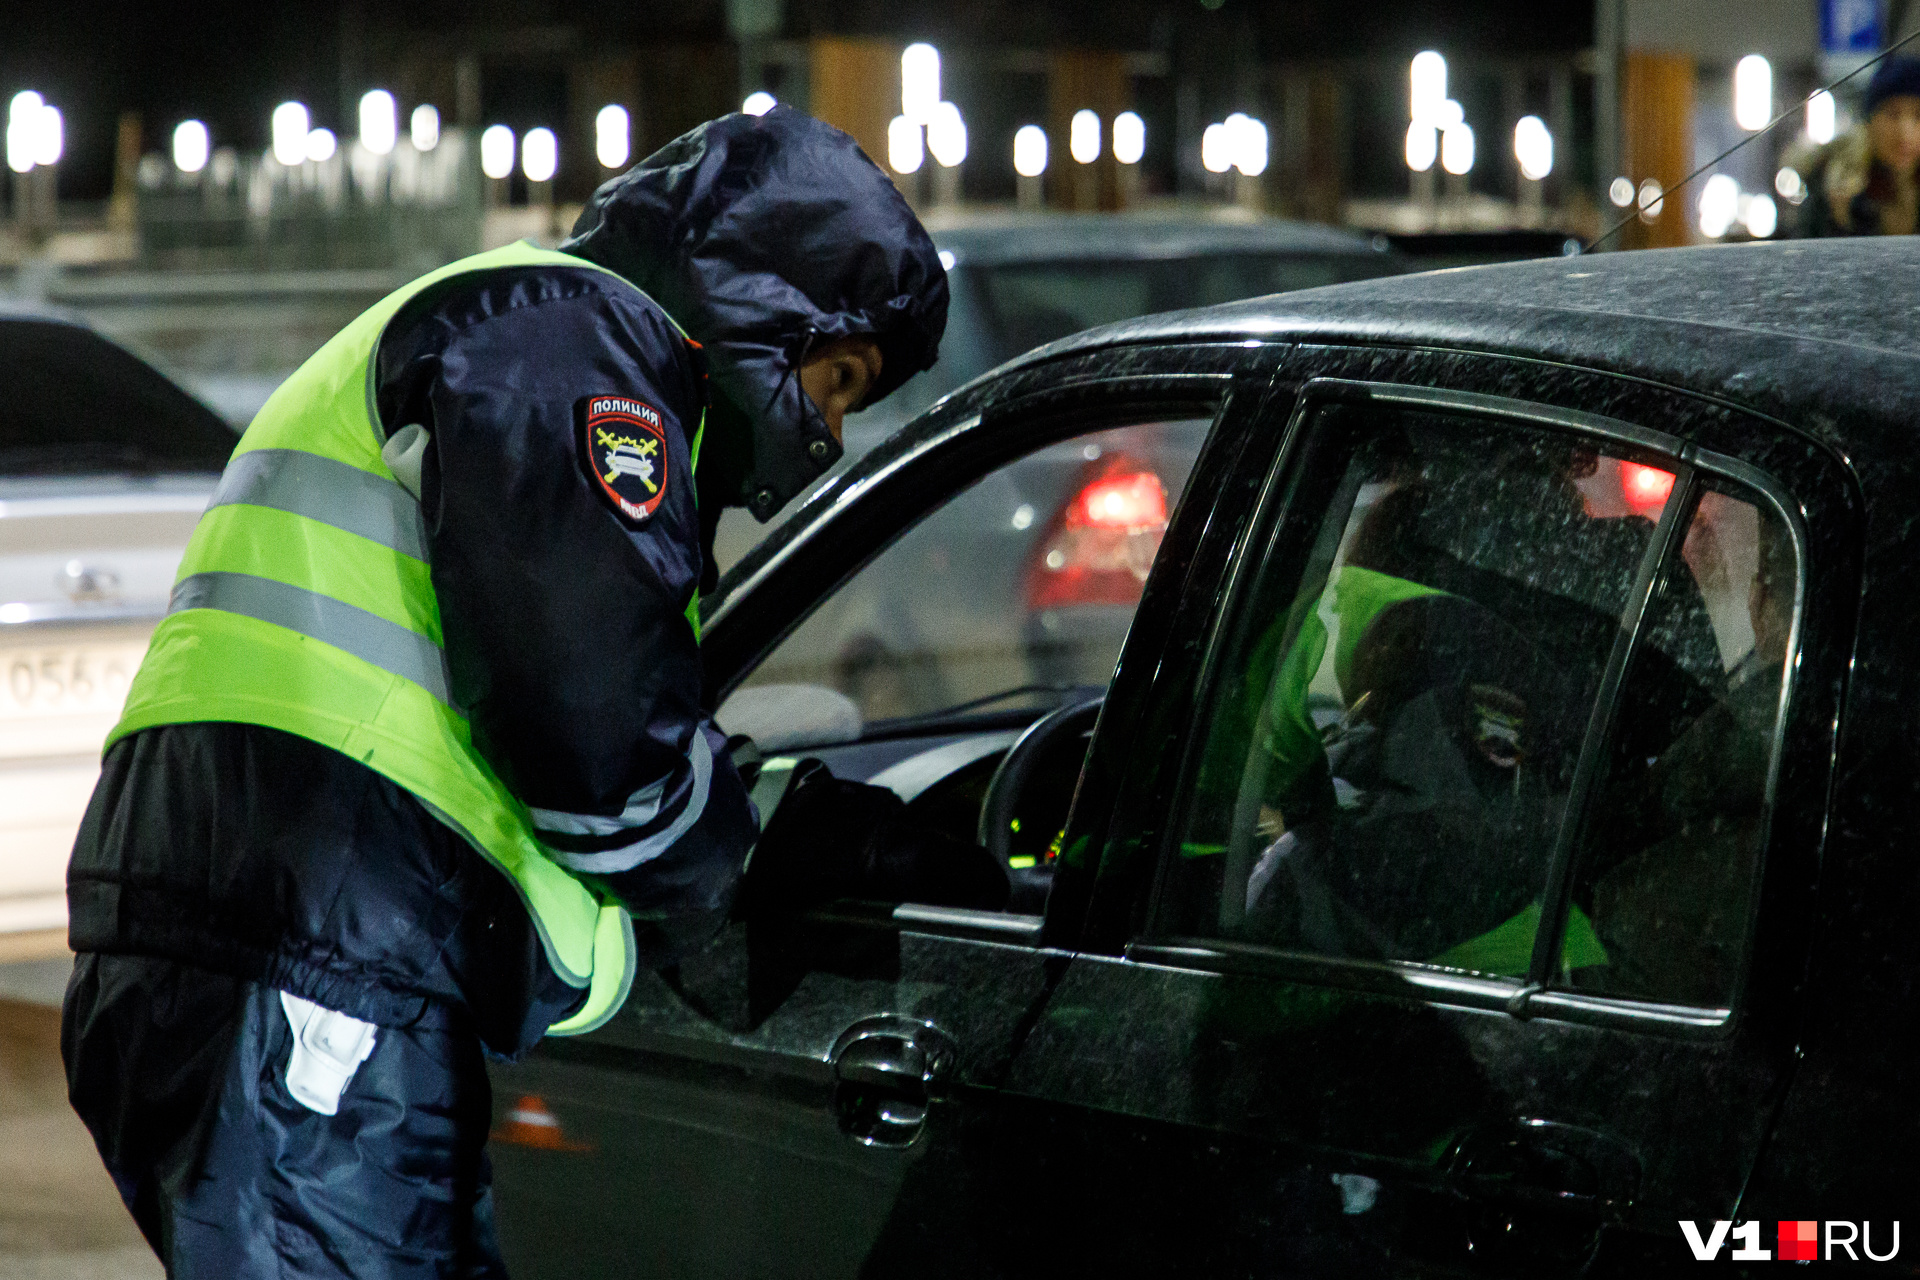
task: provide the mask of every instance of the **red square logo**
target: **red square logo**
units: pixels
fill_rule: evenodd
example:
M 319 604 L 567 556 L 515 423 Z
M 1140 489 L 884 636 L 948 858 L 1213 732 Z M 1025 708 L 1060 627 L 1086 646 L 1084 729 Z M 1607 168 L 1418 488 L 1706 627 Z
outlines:
M 1815 1221 L 1780 1221 L 1779 1226 L 1778 1260 L 1807 1261 L 1817 1260 L 1818 1254 L 1819 1222 Z

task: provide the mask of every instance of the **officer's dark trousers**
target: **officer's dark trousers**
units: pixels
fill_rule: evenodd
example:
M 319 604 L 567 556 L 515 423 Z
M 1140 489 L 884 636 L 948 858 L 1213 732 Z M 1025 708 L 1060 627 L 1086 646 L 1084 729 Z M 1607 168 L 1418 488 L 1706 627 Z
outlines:
M 292 1099 L 284 1084 L 293 1037 L 276 990 L 158 959 L 82 954 L 67 991 L 62 1041 L 71 1098 L 140 1228 L 175 1280 L 316 1277 L 505 1277 L 494 1238 L 485 1143 L 491 1101 L 479 1041 L 436 1014 L 407 1029 L 380 1028 L 374 1051 L 348 1083 L 336 1116 L 320 1115 Z

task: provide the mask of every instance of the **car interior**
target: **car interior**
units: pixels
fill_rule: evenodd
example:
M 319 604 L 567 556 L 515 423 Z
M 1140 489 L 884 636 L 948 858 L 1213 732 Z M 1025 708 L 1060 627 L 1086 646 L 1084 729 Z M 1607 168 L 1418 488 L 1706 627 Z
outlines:
M 1323 412 L 1320 438 L 1358 440 L 1324 461 L 1331 496 L 1304 568 L 1277 559 L 1264 568 L 1212 696 L 1179 863 L 1162 898 L 1161 930 L 1330 959 L 1406 963 L 1508 978 L 1529 975 L 1557 851 L 1599 698 L 1609 697 L 1620 623 L 1665 516 L 1681 531 L 1654 584 L 1579 827 L 1558 981 L 1574 989 L 1658 1003 L 1725 1008 L 1737 983 L 1758 861 L 1795 582 L 1792 538 L 1763 498 L 1727 481 L 1707 479 L 1689 511 L 1670 511 L 1679 463 L 1555 432 L 1471 418 L 1340 406 Z
M 920 519 L 827 597 L 738 682 L 715 716 L 725 732 L 753 736 L 774 778 L 803 759 L 821 760 L 837 778 L 888 788 L 904 802 L 912 827 L 989 851 L 1012 886 L 1006 914 L 1032 918 L 1042 913 L 1069 807 L 1104 694 L 1167 523 L 1211 421 L 1191 418 L 1107 426 L 1042 446 L 997 467 Z M 781 793 L 764 783 L 755 791 L 764 815 Z

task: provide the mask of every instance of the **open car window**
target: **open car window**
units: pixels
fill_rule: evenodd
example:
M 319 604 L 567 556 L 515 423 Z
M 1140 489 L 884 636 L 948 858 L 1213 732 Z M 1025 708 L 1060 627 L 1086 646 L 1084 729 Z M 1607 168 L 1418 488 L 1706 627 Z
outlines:
M 1625 444 L 1501 419 L 1375 403 L 1331 404 L 1313 412 L 1286 499 L 1236 606 L 1204 705 L 1183 803 L 1181 836 L 1164 878 L 1153 931 L 1335 961 L 1386 962 L 1557 985 L 1651 1003 L 1725 1008 L 1732 1000 L 1750 924 L 1798 579 L 1793 537 L 1776 509 L 1754 491 L 1701 474 L 1697 486 L 1675 486 L 1684 464 Z M 1535 956 L 1544 921 L 1559 933 L 1558 957 Z
M 851 704 L 854 728 L 982 707 L 1045 706 L 1077 690 L 1107 684 L 1174 505 L 1211 424 L 1205 419 L 1137 423 L 1100 430 L 1028 452 L 960 491 L 890 545 L 824 601 L 758 665 L 729 700 L 736 709 L 755 692 L 800 686 L 831 690 Z

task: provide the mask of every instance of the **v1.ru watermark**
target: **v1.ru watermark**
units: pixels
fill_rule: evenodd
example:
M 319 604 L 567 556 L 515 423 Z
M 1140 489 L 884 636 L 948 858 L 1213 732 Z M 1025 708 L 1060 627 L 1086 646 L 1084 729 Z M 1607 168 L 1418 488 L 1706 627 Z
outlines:
M 1884 1262 L 1895 1258 L 1900 1248 L 1900 1222 L 1891 1223 L 1891 1246 L 1885 1254 L 1873 1252 L 1873 1224 L 1869 1222 L 1799 1220 L 1778 1222 L 1777 1253 L 1761 1247 L 1762 1222 L 1750 1221 L 1735 1226 L 1731 1221 L 1715 1221 L 1704 1240 L 1696 1222 L 1684 1219 L 1678 1223 L 1696 1261 L 1714 1260 L 1730 1239 L 1739 1246 L 1727 1256 L 1736 1261 L 1784 1260 L 1788 1261 L 1847 1260 Z

